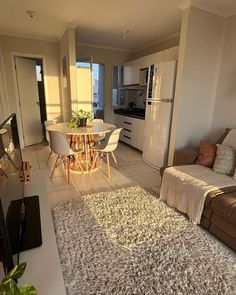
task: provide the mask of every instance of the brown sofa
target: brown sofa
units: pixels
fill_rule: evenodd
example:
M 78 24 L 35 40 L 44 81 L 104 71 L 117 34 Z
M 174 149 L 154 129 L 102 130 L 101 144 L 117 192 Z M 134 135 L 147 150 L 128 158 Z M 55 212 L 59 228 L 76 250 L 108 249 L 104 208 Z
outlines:
M 201 220 L 201 226 L 202 226 L 226 244 L 236 252 L 236 192 L 232 192 L 224 193 L 215 197 L 214 198 L 212 194 L 208 194 L 206 198 Z M 194 164 L 196 160 L 198 153 L 197 149 L 189 148 L 185 148 L 175 152 L 173 166 L 188 165 Z M 226 131 L 222 137 L 216 142 L 221 144 L 228 133 L 230 129 L 226 129 Z M 165 167 L 163 167 L 160 172 L 162 177 Z

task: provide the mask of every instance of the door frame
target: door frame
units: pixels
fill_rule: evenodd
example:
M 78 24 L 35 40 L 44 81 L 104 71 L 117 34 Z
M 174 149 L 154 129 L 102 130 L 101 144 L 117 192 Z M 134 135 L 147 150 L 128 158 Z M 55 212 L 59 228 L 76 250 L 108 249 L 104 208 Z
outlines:
M 17 75 L 15 65 L 15 57 L 20 57 L 42 59 L 43 69 L 44 73 L 43 80 L 44 78 L 45 96 L 46 105 L 47 105 L 48 99 L 48 91 L 47 76 L 46 59 L 44 55 L 39 55 L 30 53 L 16 52 L 11 52 L 11 62 L 13 77 L 14 90 L 15 94 L 16 110 L 18 127 L 20 146 L 21 148 L 25 147 L 23 135 L 23 124 L 21 116 L 20 101 L 20 100 L 17 83 Z M 47 114 L 47 109 L 46 112 Z
M 1 78 L 0 85 L 0 90 L 4 96 L 4 98 L 0 96 L 0 114 L 1 120 L 3 120 L 8 116 L 10 115 L 9 98 L 7 84 L 6 73 L 5 68 L 5 64 L 2 47 L 0 43 L 0 80 Z

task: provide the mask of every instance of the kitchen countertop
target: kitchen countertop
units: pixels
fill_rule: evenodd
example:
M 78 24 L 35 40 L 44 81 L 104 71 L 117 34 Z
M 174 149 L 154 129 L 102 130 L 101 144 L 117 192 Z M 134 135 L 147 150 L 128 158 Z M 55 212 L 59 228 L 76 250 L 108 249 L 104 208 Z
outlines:
M 145 120 L 145 109 L 141 109 L 135 108 L 133 110 L 127 109 L 115 109 L 114 112 L 116 114 L 122 115 L 130 117 L 132 117 L 140 119 Z

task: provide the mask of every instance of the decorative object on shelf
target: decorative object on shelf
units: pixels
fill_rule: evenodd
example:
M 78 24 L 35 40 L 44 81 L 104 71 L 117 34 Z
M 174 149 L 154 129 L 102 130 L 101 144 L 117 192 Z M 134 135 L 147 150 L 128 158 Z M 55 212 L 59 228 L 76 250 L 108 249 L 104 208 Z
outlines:
M 92 120 L 92 116 L 91 112 L 85 111 L 82 109 L 81 108 L 78 112 L 74 112 L 74 113 L 71 120 L 70 121 L 70 128 L 85 127 L 87 123 L 87 121 L 91 121 Z
M 18 264 L 6 275 L 6 277 L 1 281 L 0 286 L 0 294 L 3 295 L 19 294 L 20 295 L 36 295 L 37 291 L 35 287 L 31 285 L 27 284 L 24 285 L 20 287 L 17 286 L 16 280 L 17 280 L 22 277 L 25 271 L 26 267 L 26 262 Z

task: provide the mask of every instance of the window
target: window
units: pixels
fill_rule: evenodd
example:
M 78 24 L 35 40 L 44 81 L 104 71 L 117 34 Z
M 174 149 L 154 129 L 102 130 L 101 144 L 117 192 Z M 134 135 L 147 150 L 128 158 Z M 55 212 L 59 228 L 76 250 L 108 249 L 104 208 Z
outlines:
M 42 75 L 41 70 L 42 70 L 40 65 L 36 65 L 36 72 L 37 80 L 38 82 L 42 82 Z
M 97 118 L 103 118 L 104 116 L 104 64 L 92 63 L 92 83 L 88 81 L 88 83 L 86 83 L 86 87 L 92 87 L 92 102 L 94 117 Z M 84 62 L 80 61 L 82 62 L 77 62 L 77 67 L 79 68 L 90 69 L 91 65 L 90 66 L 90 62 Z M 84 87 L 85 83 L 83 86 Z

